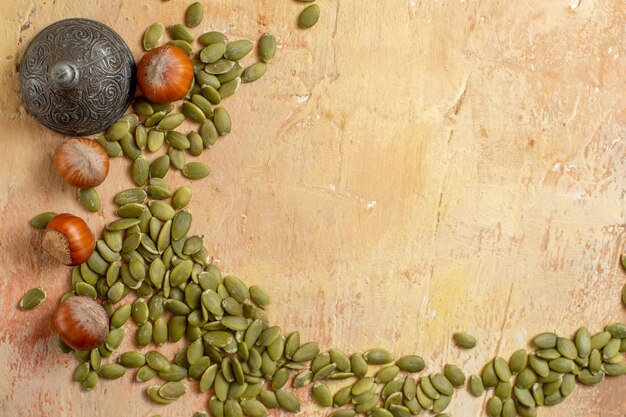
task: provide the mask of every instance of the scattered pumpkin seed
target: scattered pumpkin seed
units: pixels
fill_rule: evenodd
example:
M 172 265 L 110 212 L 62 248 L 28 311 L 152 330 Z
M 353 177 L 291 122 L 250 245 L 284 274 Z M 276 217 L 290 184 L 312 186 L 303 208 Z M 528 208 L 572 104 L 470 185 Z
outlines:
M 193 2 L 187 9 L 185 13 L 185 25 L 191 28 L 198 26 L 202 22 L 204 11 L 202 4 L 199 2 Z
M 320 9 L 318 5 L 314 4 L 305 8 L 300 14 L 298 18 L 298 26 L 303 29 L 307 29 L 312 27 L 318 22 L 320 15 Z
M 36 308 L 44 302 L 46 298 L 46 294 L 43 288 L 33 288 L 25 293 L 21 299 L 19 305 L 22 310 L 31 310 Z
M 160 23 L 154 23 L 148 27 L 148 29 L 144 32 L 143 41 L 143 46 L 146 51 L 150 50 L 158 46 L 165 31 L 165 27 Z M 139 115 L 149 116 L 149 114 L 141 114 L 135 106 L 135 110 Z
M 211 173 L 211 169 L 206 163 L 200 162 L 191 162 L 184 165 L 182 172 L 184 176 L 190 179 L 195 180 L 201 179 L 207 176 Z
M 97 192 L 94 188 L 89 188 L 85 189 L 78 189 L 78 197 L 79 201 L 83 207 L 92 212 L 97 212 L 101 209 L 101 204 L 99 196 Z
M 269 33 L 265 33 L 259 40 L 258 44 L 258 48 L 259 56 L 263 62 L 267 62 L 271 61 L 274 57 L 276 52 L 276 39 L 273 35 Z

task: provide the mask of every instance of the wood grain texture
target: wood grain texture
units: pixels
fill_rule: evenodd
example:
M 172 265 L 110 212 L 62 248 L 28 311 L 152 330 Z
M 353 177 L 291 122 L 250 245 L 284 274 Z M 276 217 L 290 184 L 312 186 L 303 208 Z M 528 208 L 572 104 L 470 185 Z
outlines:
M 626 277 L 617 260 L 625 250 L 626 128 L 626 3 L 622 0 L 533 0 L 517 2 L 466 0 L 388 0 L 383 2 L 351 0 L 318 0 L 323 17 L 310 31 L 296 30 L 296 17 L 303 5 L 287 0 L 202 0 L 208 9 L 200 29 L 225 31 L 229 36 L 255 39 L 268 30 L 278 37 L 279 51 L 266 76 L 223 102 L 233 117 L 233 132 L 200 158 L 214 167 L 212 176 L 194 184 L 192 232 L 204 235 L 209 249 L 223 270 L 266 288 L 273 302 L 268 316 L 287 331 L 300 330 L 303 340 L 318 340 L 325 348 L 338 347 L 351 352 L 381 345 L 399 354 L 421 354 L 431 371 L 454 361 L 473 374 L 495 355 L 508 356 L 541 330 L 570 335 L 582 324 L 597 332 L 608 322 L 626 320 L 626 311 L 618 299 Z M 58 352 L 49 320 L 59 296 L 69 288 L 69 272 L 41 250 L 41 234 L 28 226 L 28 220 L 43 210 L 81 214 L 96 232 L 113 217 L 112 195 L 131 185 L 128 160 L 112 160 L 111 175 L 98 190 L 105 201 L 102 213 L 90 214 L 79 206 L 74 189 L 63 184 L 53 168 L 54 148 L 64 139 L 36 123 L 20 104 L 17 65 L 29 41 L 43 27 L 62 18 L 81 16 L 100 20 L 122 35 L 138 60 L 143 29 L 153 22 L 178 23 L 189 1 L 129 0 L 59 1 L 16 0 L 4 3 L 0 15 L 0 128 L 0 225 L 0 416 L 189 416 L 206 406 L 207 397 L 194 389 L 175 405 L 161 407 L 151 404 L 142 394 L 149 384 L 136 384 L 131 371 L 118 382 L 101 382 L 94 392 L 85 392 L 70 381 L 75 360 Z M 624 376 L 589 389 L 578 386 L 572 397 L 557 407 L 540 409 L 540 416 L 626 416 Z M 36 285 L 46 288 L 50 300 L 33 312 L 18 311 L 17 302 L 23 293 Z M 451 405 L 451 416 L 479 416 L 484 401 L 460 392 Z M 479 337 L 479 348 L 465 353 L 454 347 L 450 336 L 461 328 Z M 297 394 L 307 403 L 300 415 L 321 415 L 304 389 Z M 168 178 L 174 187 L 187 183 L 177 172 Z

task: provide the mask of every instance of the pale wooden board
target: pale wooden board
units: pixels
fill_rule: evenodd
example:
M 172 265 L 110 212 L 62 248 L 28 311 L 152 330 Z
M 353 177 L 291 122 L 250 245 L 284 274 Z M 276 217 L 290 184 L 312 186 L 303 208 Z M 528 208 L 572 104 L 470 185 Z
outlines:
M 307 32 L 296 30 L 295 19 L 302 5 L 292 1 L 205 0 L 208 10 L 203 28 L 225 31 L 232 37 L 256 38 L 266 30 L 278 35 L 280 49 L 266 76 L 223 103 L 233 114 L 234 131 L 200 158 L 213 166 L 213 175 L 194 185 L 193 232 L 203 235 L 223 270 L 265 287 L 274 301 L 268 316 L 287 331 L 299 330 L 304 340 L 319 340 L 324 348 L 339 347 L 352 353 L 380 344 L 398 354 L 419 353 L 433 371 L 452 361 L 473 373 L 497 353 L 506 357 L 540 331 L 551 330 L 569 336 L 582 324 L 597 332 L 607 322 L 626 320 L 619 294 L 626 277 L 617 260 L 625 250 L 625 168 L 626 4 L 621 0 L 442 1 L 412 0 L 318 0 L 323 12 L 319 25 Z M 16 66 L 29 41 L 43 27 L 62 18 L 80 16 L 98 19 L 118 31 L 139 59 L 142 30 L 155 20 L 168 24 L 179 22 L 188 1 L 133 0 L 57 1 L 16 0 L 3 2 L 0 25 L 0 119 L 2 151 L 0 155 L 0 328 L 0 416 L 189 416 L 207 404 L 194 386 L 184 400 L 163 409 L 146 401 L 132 371 L 118 383 L 103 382 L 91 393 L 70 382 L 75 359 L 58 354 L 49 320 L 59 296 L 69 287 L 68 269 L 55 263 L 40 249 L 40 234 L 28 227 L 28 219 L 43 210 L 68 211 L 85 216 L 96 231 L 113 218 L 112 195 L 130 185 L 127 159 L 112 162 L 112 174 L 98 190 L 107 202 L 101 214 L 87 214 L 53 170 L 52 154 L 62 138 L 37 124 L 20 104 Z M 539 410 L 542 416 L 625 416 L 626 412 L 624 377 L 587 389 L 578 387 L 572 397 L 556 408 Z M 33 286 L 44 286 L 51 299 L 35 312 L 23 313 L 15 307 L 20 295 Z M 451 416 L 478 416 L 484 401 L 460 392 L 451 404 Z M 458 351 L 451 342 L 451 333 L 464 328 L 479 338 L 479 347 L 471 352 Z M 307 404 L 301 415 L 321 415 L 304 389 L 299 394 Z M 186 183 L 177 173 L 169 177 L 174 187 Z

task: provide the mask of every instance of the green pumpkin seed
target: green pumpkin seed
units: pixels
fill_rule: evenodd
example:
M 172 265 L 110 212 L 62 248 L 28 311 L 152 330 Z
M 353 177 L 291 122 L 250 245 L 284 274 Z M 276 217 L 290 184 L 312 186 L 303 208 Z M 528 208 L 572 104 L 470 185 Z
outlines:
M 511 373 L 507 361 L 500 357 L 496 357 L 494 360 L 494 369 L 496 374 L 501 381 L 509 381 L 511 377 Z
M 145 355 L 138 352 L 129 351 L 124 353 L 118 357 L 118 363 L 126 368 L 139 368 L 145 365 L 146 362 Z
M 442 374 L 436 373 L 430 376 L 430 380 L 434 388 L 439 392 L 445 396 L 449 396 L 453 395 L 454 389 L 450 381 Z
M 105 134 L 107 140 L 112 141 L 118 141 L 128 134 L 130 129 L 130 122 L 123 120 L 119 120 L 121 121 L 116 122 L 110 126 L 107 130 Z
M 166 399 L 160 396 L 159 392 L 161 387 L 160 385 L 153 385 L 148 388 L 146 392 L 149 398 L 154 402 L 158 404 L 165 405 L 169 404 L 174 401 L 170 399 Z
M 138 148 L 143 150 L 146 147 L 147 143 L 147 132 L 145 127 L 141 124 L 138 124 L 135 130 L 134 139 L 135 137 L 135 142 Z
M 108 141 L 104 135 L 100 135 L 95 140 L 106 152 L 108 156 L 112 158 L 122 156 L 123 152 L 121 147 L 118 142 L 114 142 Z
M 300 14 L 298 18 L 298 26 L 303 29 L 308 29 L 314 26 L 318 22 L 320 15 L 320 9 L 318 5 L 314 4 L 305 8 Z
M 144 125 L 147 128 L 151 128 L 157 125 L 163 120 L 167 113 L 164 111 L 156 111 L 145 120 Z M 148 139 L 150 139 L 150 136 L 148 136 Z M 150 142 L 149 140 L 148 145 Z M 149 149 L 150 151 L 150 146 Z
M 148 180 L 149 170 L 149 162 L 143 156 L 139 156 L 138 158 L 134 160 L 131 166 L 131 176 L 136 185 L 141 186 L 145 184 Z
M 561 356 L 557 349 L 538 349 L 535 354 L 539 357 L 546 360 L 551 360 L 562 357 Z
M 226 44 L 221 42 L 219 43 L 213 43 L 205 47 L 200 53 L 200 60 L 205 63 L 210 64 L 214 63 L 223 57 L 226 50 Z
M 603 331 L 596 334 L 591 337 L 591 350 L 595 349 L 600 350 L 606 346 L 612 338 L 611 334 L 607 331 Z
M 460 387 L 465 384 L 466 378 L 461 368 L 456 365 L 452 364 L 447 364 L 444 369 L 444 375 L 454 387 Z
M 97 212 L 101 209 L 101 204 L 100 199 L 97 192 L 94 188 L 89 188 L 85 189 L 78 189 L 78 199 L 82 206 L 88 210 L 92 212 Z
M 141 150 L 137 146 L 134 138 L 131 133 L 127 133 L 119 142 L 119 143 L 124 155 L 128 157 L 129 159 L 133 160 L 137 158 L 141 155 Z
M 314 342 L 309 342 L 300 346 L 292 356 L 292 360 L 295 362 L 304 362 L 312 360 L 319 352 L 319 347 L 318 343 Z
M 485 390 L 482 380 L 479 376 L 475 375 L 471 375 L 469 379 L 469 388 L 468 390 L 473 396 L 478 397 L 482 396 Z
M 192 196 L 192 191 L 191 187 L 187 186 L 183 186 L 174 193 L 172 197 L 172 207 L 177 210 L 186 207 L 190 201 Z
M 239 88 L 241 84 L 242 79 L 238 77 L 230 81 L 226 82 L 218 89 L 218 93 L 220 94 L 221 98 L 224 98 L 232 96 Z
M 288 359 L 292 359 L 294 353 L 296 352 L 300 345 L 300 336 L 299 332 L 295 331 L 288 336 L 285 343 L 285 357 Z M 258 294 L 255 294 L 257 290 L 253 290 L 254 285 L 250 287 L 250 292 L 252 300 L 254 301 L 255 297 L 258 297 Z M 269 304 L 269 299 L 268 302 Z
M 158 200 L 152 200 L 149 204 L 149 209 L 153 216 L 163 221 L 167 221 L 173 219 L 175 212 L 173 208 L 168 204 L 162 201 Z
M 517 374 L 523 370 L 527 366 L 528 360 L 528 356 L 527 352 L 523 349 L 519 349 L 513 353 L 509 361 L 509 368 L 512 373 Z
M 152 332 L 153 342 L 157 345 L 161 345 L 165 343 L 168 339 L 168 329 L 167 324 L 162 317 L 158 317 L 155 321 L 153 327 L 153 334 Z
M 472 349 L 476 346 L 477 342 L 475 337 L 465 332 L 458 332 L 453 335 L 453 339 L 458 346 L 464 349 Z
M 228 399 L 225 403 L 224 408 L 224 417 L 243 417 L 243 412 L 240 405 L 238 401 L 232 399 Z
M 91 285 L 85 282 L 80 282 L 76 284 L 75 288 L 77 295 L 89 297 L 93 299 L 97 298 L 97 292 L 95 288 Z
M 241 78 L 241 82 L 247 83 L 255 81 L 262 77 L 266 73 L 267 69 L 267 64 L 264 62 L 258 62 L 251 65 L 244 69 Z
M 165 31 L 165 27 L 160 23 L 154 23 L 148 27 L 148 29 L 144 32 L 143 41 L 143 46 L 146 51 L 150 50 L 154 48 L 159 44 L 162 37 Z M 149 116 L 149 114 L 139 114 L 145 116 Z M 134 111 L 137 111 L 136 107 Z
M 154 129 L 148 133 L 147 140 L 147 147 L 150 152 L 155 152 L 159 150 L 163 145 L 165 140 L 165 133 Z
M 132 308 L 130 304 L 126 304 L 121 306 L 117 309 L 115 311 L 111 317 L 111 328 L 120 328 L 127 322 L 130 317 L 131 313 L 131 308 Z
M 538 376 L 543 377 L 547 377 L 549 374 L 549 367 L 547 361 L 541 359 L 534 355 L 529 355 L 528 358 L 529 364 L 532 369 Z
M 203 123 L 209 117 L 213 117 L 213 111 L 211 102 L 201 94 L 194 94 L 191 99 L 191 103 L 202 112 L 202 118 L 198 115 L 197 119 L 202 121 L 198 123 Z M 207 86 L 204 89 L 208 88 L 213 89 L 213 87 Z
M 41 288 L 33 288 L 25 293 L 21 299 L 19 305 L 22 310 L 31 310 L 36 308 L 44 302 L 46 298 L 46 292 Z
M 367 373 L 368 367 L 367 363 L 363 357 L 360 353 L 356 353 L 351 355 L 350 359 L 351 365 L 351 369 L 357 377 L 364 377 Z
M 179 132 L 171 130 L 166 133 L 166 140 L 172 147 L 176 149 L 183 150 L 187 149 L 191 146 L 188 139 L 187 136 Z
M 577 380 L 584 385 L 594 385 L 600 382 L 604 379 L 604 372 L 593 373 L 587 369 L 583 369 L 577 377 Z
M 555 333 L 547 332 L 538 335 L 531 341 L 537 348 L 542 349 L 555 348 L 557 343 L 558 337 Z
M 276 399 L 280 407 L 289 412 L 295 413 L 300 411 L 300 404 L 299 399 L 289 392 L 280 389 L 275 392 Z
M 177 128 L 183 123 L 185 119 L 185 115 L 181 113 L 174 113 L 166 116 L 158 123 L 157 128 L 158 129 L 165 132 L 170 131 Z
M 605 327 L 605 331 L 609 332 L 613 338 L 620 339 L 622 339 L 626 338 L 626 325 L 621 323 L 611 323 Z
M 189 119 L 197 123 L 203 123 L 206 119 L 206 115 L 198 106 L 191 102 L 184 102 L 182 106 L 182 113 Z M 183 149 L 189 148 L 188 147 Z
M 380 348 L 375 348 L 366 351 L 363 355 L 364 359 L 368 364 L 379 365 L 387 364 L 393 361 L 393 355 L 388 351 L 384 349 Z
M 168 29 L 173 40 L 183 40 L 187 42 L 192 42 L 194 38 L 193 34 L 182 24 L 174 24 L 168 28 Z
M 100 368 L 99 376 L 106 379 L 117 379 L 124 375 L 126 369 L 121 365 L 113 363 L 102 366 L 104 367 Z
M 425 367 L 425 362 L 420 356 L 416 355 L 407 355 L 400 358 L 395 364 L 403 371 L 411 373 L 421 372 Z
M 353 417 L 356 415 L 356 411 L 352 409 L 340 409 L 342 410 L 337 410 L 332 413 L 331 413 L 329 417 Z
M 147 195 L 143 189 L 139 188 L 132 188 L 118 193 L 115 199 L 116 204 L 120 206 L 127 204 L 136 203 L 142 203 L 146 200 Z M 117 251 L 116 247 L 112 243 L 107 241 L 107 243 L 112 249 Z M 105 236 L 105 242 L 106 240 L 106 234 Z M 121 240 L 119 242 L 121 245 Z
M 274 57 L 276 52 L 276 39 L 273 35 L 269 33 L 265 33 L 258 41 L 258 48 L 259 56 L 262 61 L 267 62 L 271 61 Z
M 222 99 L 227 96 L 220 91 L 223 86 L 227 83 L 234 80 L 242 75 L 244 69 L 237 61 L 230 70 L 223 74 L 220 74 L 216 76 L 220 83 L 220 87 L 216 87 L 220 93 Z
M 385 384 L 395 378 L 398 374 L 401 369 L 397 366 L 393 365 L 382 368 L 376 373 L 375 380 L 377 383 L 381 383 Z
M 221 84 L 216 75 L 210 73 L 203 69 L 195 72 L 195 83 L 201 87 L 201 93 L 208 85 L 215 89 L 219 88 Z M 221 71 L 223 66 L 225 68 L 231 61 L 222 62 L 222 60 L 219 60 L 214 63 L 205 65 L 204 69 L 205 68 L 210 65 L 209 71 L 215 72 L 217 71 Z
M 231 130 L 232 126 L 232 122 L 229 113 L 225 109 L 221 107 L 217 107 L 214 111 L 214 121 L 215 127 L 219 135 L 222 136 L 227 135 Z
M 137 115 L 147 117 L 153 114 L 154 110 L 151 105 L 148 101 L 141 97 L 137 97 L 133 103 L 133 110 Z M 156 41 L 151 49 L 157 45 L 160 40 L 160 36 L 158 41 Z M 144 50 L 145 48 L 145 40 L 144 41 Z M 153 25 L 151 26 L 158 25 L 158 23 Z M 150 30 L 150 26 L 147 31 Z M 143 38 L 145 39 L 145 33 Z M 163 29 L 164 32 L 164 26 Z
M 246 416 L 253 417 L 266 417 L 268 413 L 266 408 L 263 403 L 257 400 L 251 399 L 247 399 L 240 402 L 241 407 L 243 412 Z
M 205 148 L 209 148 L 215 144 L 217 140 L 219 135 L 217 130 L 214 124 L 211 120 L 207 120 L 201 127 L 199 132 L 203 142 Z
M 218 105 L 221 101 L 221 97 L 217 89 L 221 86 L 219 84 L 216 88 L 211 85 L 207 85 L 202 88 L 201 92 L 202 96 L 203 97 L 210 103 L 214 105 Z M 211 113 L 213 113 L 213 111 L 211 108 Z
M 136 381 L 139 382 L 146 382 L 150 380 L 156 376 L 158 372 L 154 370 L 147 365 L 143 365 L 145 366 L 140 367 L 136 375 Z
M 216 43 L 225 43 L 227 42 L 227 38 L 223 33 L 214 31 L 209 32 L 205 33 L 198 38 L 199 43 L 203 45 L 208 45 Z
M 151 178 L 156 177 L 160 178 L 164 178 L 167 173 L 169 169 L 170 163 L 170 159 L 168 155 L 162 155 L 154 160 L 150 165 L 149 174 Z
M 111 329 L 108 334 L 105 340 L 105 347 L 110 350 L 113 351 L 118 348 L 121 344 L 124 338 L 124 328 L 119 328 L 117 329 Z
M 355 396 L 359 396 L 366 393 L 374 387 L 375 387 L 375 382 L 374 378 L 370 377 L 363 377 L 356 381 L 352 386 L 351 391 L 351 395 Z
M 207 64 L 204 68 L 204 72 L 205 72 L 211 75 L 219 75 L 224 74 L 231 70 L 235 66 L 235 62 L 224 58 L 222 58 L 213 63 Z M 207 82 L 202 84 L 212 85 L 216 88 L 213 82 Z
M 185 25 L 191 28 L 198 26 L 202 22 L 204 11 L 202 4 L 199 2 L 193 2 L 187 9 L 185 13 Z
M 31 226 L 32 226 L 38 229 L 45 229 L 48 223 L 51 219 L 57 215 L 55 212 L 45 212 L 39 214 L 31 219 L 30 222 Z
M 89 374 L 90 367 L 89 363 L 81 363 L 74 369 L 72 380 L 78 382 L 82 382 L 86 380 Z
M 224 57 L 229 60 L 234 61 L 238 61 L 242 59 L 252 50 L 254 45 L 250 40 L 243 39 L 232 42 L 228 44 L 224 53 Z
M 136 333 L 136 340 L 137 344 L 141 347 L 145 347 L 152 341 L 153 333 L 153 326 L 151 322 L 146 322 L 140 326 Z
M 182 172 L 185 177 L 195 180 L 201 179 L 209 175 L 211 171 L 210 167 L 206 164 L 202 162 L 191 162 L 186 164 L 182 169 Z
M 312 396 L 315 402 L 320 406 L 324 407 L 328 407 L 332 406 L 333 398 L 332 394 L 330 390 L 327 386 L 322 383 L 318 383 L 313 384 L 312 391 Z
M 503 405 L 501 399 L 495 396 L 489 399 L 487 403 L 486 408 L 487 414 L 491 417 L 499 417 L 501 414 L 502 409 Z
M 451 396 L 443 396 L 433 402 L 433 410 L 432 408 L 433 413 L 440 413 L 446 409 L 449 405 L 451 401 Z
M 500 381 L 496 386 L 494 393 L 496 396 L 503 400 L 503 401 L 511 396 L 512 392 L 512 385 L 510 382 L 506 381 Z
M 90 371 L 87 377 L 82 383 L 83 387 L 87 390 L 90 390 L 94 388 L 97 384 L 99 378 L 97 373 L 94 370 Z
M 168 382 L 161 386 L 159 390 L 159 394 L 162 398 L 169 399 L 173 400 L 179 398 L 187 392 L 187 386 L 181 382 L 175 381 L 171 381 L 173 382 Z

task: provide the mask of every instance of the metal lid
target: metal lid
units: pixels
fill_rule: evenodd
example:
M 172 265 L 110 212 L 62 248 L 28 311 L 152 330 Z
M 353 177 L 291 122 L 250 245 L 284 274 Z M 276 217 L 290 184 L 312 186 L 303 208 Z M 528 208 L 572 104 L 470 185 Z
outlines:
M 20 65 L 20 85 L 22 98 L 28 112 L 45 126 L 64 135 L 75 136 L 85 136 L 104 130 L 122 116 L 134 97 L 136 83 L 135 64 L 131 51 L 119 35 L 102 23 L 92 20 L 72 17 L 49 25 L 36 35 L 27 48 Z

